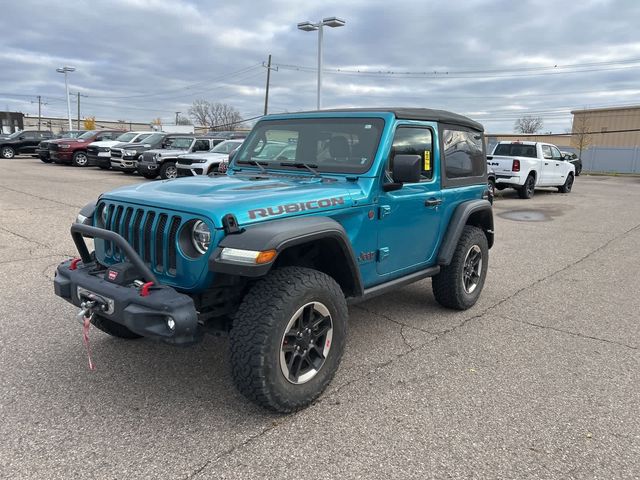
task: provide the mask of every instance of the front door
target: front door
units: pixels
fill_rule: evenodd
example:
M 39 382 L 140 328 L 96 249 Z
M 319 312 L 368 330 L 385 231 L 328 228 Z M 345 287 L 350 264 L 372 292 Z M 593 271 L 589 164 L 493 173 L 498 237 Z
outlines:
M 543 157 L 541 161 L 541 166 L 537 183 L 538 186 L 546 186 L 554 184 L 555 172 L 555 162 L 554 164 L 551 148 L 551 146 L 547 145 L 541 145 Z
M 440 204 L 442 200 L 438 174 L 439 164 L 433 157 L 433 130 L 429 127 L 412 124 L 400 124 L 396 130 L 385 174 L 385 182 L 391 182 L 394 155 L 400 154 L 409 155 L 419 155 L 422 159 L 422 180 L 418 183 L 406 184 L 398 190 L 380 193 L 378 219 L 378 237 L 377 272 L 381 275 L 400 273 L 404 270 L 417 269 L 421 266 L 425 267 L 433 260 L 440 230 Z
M 554 167 L 553 174 L 553 181 L 552 185 L 562 185 L 565 183 L 567 170 L 567 163 L 562 160 L 562 156 L 560 150 L 554 146 L 551 146 L 552 158 Z

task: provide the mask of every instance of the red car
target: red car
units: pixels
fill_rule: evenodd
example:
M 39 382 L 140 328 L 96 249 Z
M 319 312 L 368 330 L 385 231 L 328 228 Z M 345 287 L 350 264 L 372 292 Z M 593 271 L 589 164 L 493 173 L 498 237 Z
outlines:
M 87 147 L 91 142 L 113 140 L 124 132 L 120 130 L 91 130 L 74 139 L 70 138 L 54 140 L 49 143 L 49 153 L 52 161 L 59 164 L 71 164 L 78 167 L 83 167 L 88 164 Z

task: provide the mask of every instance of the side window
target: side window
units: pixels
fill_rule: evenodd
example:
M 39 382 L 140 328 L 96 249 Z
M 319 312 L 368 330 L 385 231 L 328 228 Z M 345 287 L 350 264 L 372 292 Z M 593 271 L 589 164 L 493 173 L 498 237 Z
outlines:
M 546 145 L 542 145 L 542 149 L 543 155 L 545 159 L 549 159 L 553 158 L 550 146 Z
M 200 139 L 202 140 L 197 140 L 194 144 L 193 151 L 195 152 L 202 151 L 206 151 L 210 149 L 210 145 L 208 140 L 204 140 Z
M 482 137 L 481 133 L 465 130 L 443 129 L 443 147 L 445 174 L 447 179 L 454 179 L 480 176 L 484 175 L 486 167 L 486 160 L 483 152 Z
M 23 134 L 25 140 L 33 140 L 37 137 L 36 136 L 35 132 L 27 131 L 26 130 Z
M 552 154 L 552 158 L 556 160 L 560 160 L 562 159 L 562 155 L 561 155 L 559 150 L 555 147 L 551 147 Z
M 432 133 L 431 129 L 420 127 L 399 126 L 396 130 L 387 167 L 389 174 L 393 168 L 393 160 L 396 155 L 417 155 L 421 157 L 422 170 L 421 176 L 424 181 L 433 178 L 433 154 Z

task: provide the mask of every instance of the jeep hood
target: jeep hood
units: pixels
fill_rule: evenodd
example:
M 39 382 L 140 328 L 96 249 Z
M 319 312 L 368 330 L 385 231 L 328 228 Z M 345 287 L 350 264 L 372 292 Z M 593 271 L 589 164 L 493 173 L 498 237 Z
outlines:
M 198 153 L 193 153 L 180 155 L 179 159 L 180 158 L 189 159 L 203 159 L 210 160 L 214 159 L 226 158 L 230 157 L 228 153 L 201 152 Z
M 222 217 L 229 213 L 235 215 L 240 226 L 262 221 L 306 214 L 314 214 L 354 206 L 354 198 L 363 198 L 360 184 L 342 179 L 321 179 L 306 175 L 295 176 L 257 175 L 243 175 L 237 174 L 232 176 L 200 176 L 153 182 L 123 187 L 105 194 L 101 198 L 113 201 L 120 201 L 144 206 L 160 208 L 199 215 L 210 219 L 216 228 L 222 228 Z

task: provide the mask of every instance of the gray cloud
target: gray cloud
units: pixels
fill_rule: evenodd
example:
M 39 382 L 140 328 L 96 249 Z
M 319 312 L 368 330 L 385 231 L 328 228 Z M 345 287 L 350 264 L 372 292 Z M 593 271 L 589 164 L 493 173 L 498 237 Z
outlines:
M 429 2 L 419 0 L 324 2 L 321 6 L 288 0 L 216 2 L 177 0 L 120 0 L 113 2 L 67 1 L 57 6 L 45 1 L 25 0 L 2 5 L 3 24 L 20 27 L 0 39 L 0 106 L 33 114 L 38 109 L 32 102 L 37 94 L 45 97 L 44 114 L 65 115 L 63 79 L 54 68 L 66 63 L 78 68 L 70 77 L 71 90 L 84 93 L 82 115 L 147 122 L 154 118 L 172 119 L 175 111 L 185 112 L 195 97 L 227 102 L 237 107 L 247 118 L 262 113 L 266 70 L 260 65 L 271 52 L 276 64 L 316 67 L 317 34 L 298 31 L 295 23 L 335 14 L 346 19 L 347 26 L 325 31 L 325 68 L 323 102 L 325 107 L 399 105 L 444 108 L 469 115 L 485 124 L 489 131 L 511 131 L 516 116 L 531 113 L 543 116 L 546 131 L 562 132 L 569 127 L 571 108 L 639 102 L 640 92 L 637 79 L 640 63 L 585 66 L 593 63 L 626 61 L 640 58 L 640 36 L 631 21 L 640 17 L 640 3 L 632 1 L 551 2 L 471 1 Z M 292 111 L 315 108 L 316 72 L 282 68 L 272 74 L 271 111 Z M 451 72 L 438 77 L 335 73 L 336 68 L 346 70 L 412 72 Z M 571 65 L 584 64 L 582 73 L 560 74 L 556 71 L 504 71 L 510 69 Z M 458 74 L 454 73 L 481 70 L 486 73 Z

